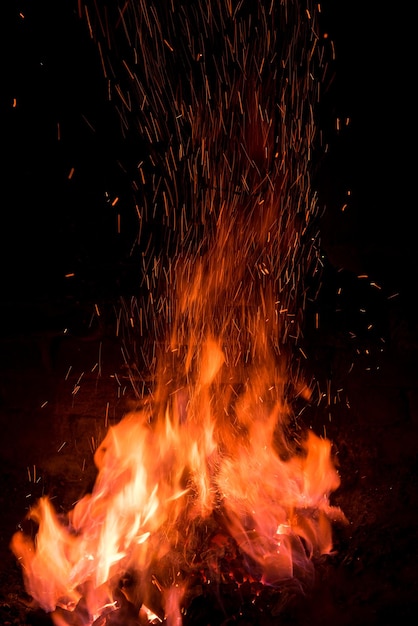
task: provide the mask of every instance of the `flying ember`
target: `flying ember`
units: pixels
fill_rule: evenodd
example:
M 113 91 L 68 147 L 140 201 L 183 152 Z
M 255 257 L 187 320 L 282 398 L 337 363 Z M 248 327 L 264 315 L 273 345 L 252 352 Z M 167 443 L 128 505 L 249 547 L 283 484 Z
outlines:
M 110 427 L 94 455 L 96 483 L 65 515 L 57 513 L 46 495 L 28 513 L 38 529 L 34 540 L 21 531 L 12 538 L 12 550 L 21 562 L 26 590 L 58 626 L 166 623 L 170 626 L 192 623 L 195 604 L 200 599 L 219 604 L 220 616 L 204 623 L 222 624 L 229 610 L 238 615 L 244 589 L 254 598 L 267 589 L 279 592 L 290 584 L 304 592 L 312 584 L 316 558 L 333 551 L 332 524 L 345 521 L 344 513 L 329 500 L 341 481 L 333 461 L 331 441 L 301 427 L 295 415 L 295 401 L 309 403 L 312 392 L 298 360 L 309 284 L 321 270 L 317 230 L 318 200 L 311 181 L 318 139 L 314 115 L 327 69 L 327 53 L 319 22 L 320 7 L 302 0 L 278 2 L 216 1 L 153 2 L 119 1 L 79 5 L 100 52 L 103 70 L 120 117 L 122 132 L 136 138 L 139 159 L 131 180 L 140 224 L 135 244 L 140 251 L 142 279 L 137 296 L 122 305 L 122 350 L 138 406 Z M 229 608 L 220 599 L 226 591 L 235 598 Z

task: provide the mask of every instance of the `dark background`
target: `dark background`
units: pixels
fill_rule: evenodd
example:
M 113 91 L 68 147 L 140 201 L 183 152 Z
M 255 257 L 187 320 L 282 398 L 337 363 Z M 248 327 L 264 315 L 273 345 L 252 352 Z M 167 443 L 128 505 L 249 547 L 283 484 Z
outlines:
M 106 81 L 102 77 L 99 54 L 88 34 L 87 25 L 78 18 L 74 0 L 28 2 L 10 2 L 11 16 L 2 23 L 4 42 L 8 42 L 2 60 L 1 119 L 2 181 L 1 280 L 4 296 L 14 298 L 62 291 L 83 293 L 83 289 L 112 293 L 125 289 L 135 289 L 130 268 L 130 252 L 136 233 L 134 202 L 130 189 L 129 169 L 138 157 L 138 149 L 122 138 L 114 104 L 108 101 Z M 342 129 L 329 134 L 330 150 L 321 168 L 319 186 L 326 215 L 323 225 L 323 246 L 333 266 L 367 274 L 388 286 L 388 291 L 401 289 L 409 306 L 410 278 L 416 279 L 413 154 L 416 121 L 413 92 L 411 17 L 403 10 L 385 11 L 378 1 L 327 2 L 322 4 L 323 23 L 335 45 L 334 82 L 323 98 L 323 126 L 333 129 L 340 118 Z M 117 212 L 121 212 L 121 234 L 117 234 Z M 76 273 L 73 280 L 63 278 L 69 272 Z M 110 205 L 117 196 L 120 200 L 114 208 Z M 70 169 L 74 168 L 73 178 L 68 180 Z
M 7 545 L 29 504 L 44 492 L 61 495 L 61 502 L 69 507 L 86 483 L 86 472 L 80 476 L 79 462 L 83 455 L 91 465 L 87 442 L 93 430 L 99 439 L 106 410 L 116 419 L 126 407 L 113 375 L 121 353 L 110 341 L 100 338 L 104 367 L 100 381 L 86 374 L 78 394 L 72 394 L 81 373 L 97 359 L 99 341 L 81 343 L 95 307 L 136 292 L 139 279 L 137 259 L 130 254 L 137 233 L 130 173 L 138 147 L 121 137 L 117 112 L 108 100 L 97 51 L 77 13 L 75 0 L 20 1 L 2 3 L 1 40 L 4 46 L 0 95 L 1 205 L 0 240 L 1 322 L 0 331 L 1 521 L 0 620 L 22 619 L 21 576 Z M 307 330 L 313 370 L 330 382 L 332 402 L 312 413 L 312 427 L 322 433 L 325 429 L 337 449 L 343 483 L 335 498 L 350 520 L 349 529 L 336 533 L 336 555 L 321 572 L 322 586 L 307 613 L 291 623 L 390 626 L 416 618 L 418 543 L 416 517 L 418 486 L 418 333 L 415 305 L 418 273 L 415 225 L 415 114 L 412 15 L 402 6 L 389 5 L 389 11 L 380 1 L 326 1 L 322 6 L 324 25 L 335 45 L 334 81 L 324 96 L 320 122 L 327 129 L 330 146 L 316 182 L 325 210 L 321 223 L 324 269 L 323 286 L 315 307 L 321 311 L 321 331 L 312 337 Z M 60 333 L 65 324 L 75 330 L 73 338 L 60 344 Z M 36 464 L 41 481 L 35 486 L 27 474 Z M 342 120 L 342 129 L 334 132 L 336 118 Z M 121 220 L 121 233 L 116 232 L 118 212 Z M 64 378 L 70 363 L 73 375 Z
M 129 180 L 124 178 L 122 163 L 126 150 L 120 135 L 115 110 L 107 98 L 107 85 L 101 74 L 98 53 L 88 35 L 86 24 L 77 17 L 76 2 L 41 0 L 35 2 L 14 2 L 14 12 L 9 23 L 5 23 L 9 45 L 2 64 L 6 72 L 3 78 L 1 123 L 3 162 L 2 172 L 3 202 L 1 237 L 2 258 L 1 279 L 6 298 L 19 299 L 69 294 L 93 296 L 107 290 L 112 293 L 112 285 L 117 279 L 117 264 L 124 259 L 125 245 L 134 240 L 135 234 L 117 236 L 117 213 L 124 210 L 128 216 L 134 205 L 124 199 L 129 189 Z M 127 224 L 123 214 L 121 233 L 127 232 Z M 116 197 L 120 198 L 118 207 L 110 206 Z M 74 279 L 64 279 L 68 273 L 75 273 Z M 73 167 L 74 176 L 68 179 Z

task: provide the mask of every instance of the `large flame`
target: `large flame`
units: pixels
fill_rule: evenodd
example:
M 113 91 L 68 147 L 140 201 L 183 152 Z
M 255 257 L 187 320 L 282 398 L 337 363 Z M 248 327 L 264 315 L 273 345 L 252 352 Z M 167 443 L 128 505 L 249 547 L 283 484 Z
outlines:
M 121 421 L 110 428 L 95 454 L 97 478 L 92 492 L 84 496 L 64 519 L 56 513 L 47 497 L 41 498 L 29 515 L 39 526 L 34 543 L 20 531 L 13 536 L 12 549 L 21 561 L 27 590 L 45 611 L 56 613 L 57 606 L 72 612 L 83 600 L 86 613 L 82 624 L 92 624 L 103 612 L 118 607 L 115 593 L 126 573 L 134 573 L 139 582 L 140 597 L 138 611 L 143 604 L 166 613 L 169 624 L 179 623 L 181 596 L 178 584 L 187 585 L 187 580 L 177 578 L 177 572 L 206 572 L 206 579 L 220 582 L 225 540 L 230 537 L 245 566 L 245 577 L 273 587 L 294 576 L 310 577 L 313 557 L 332 551 L 331 522 L 344 519 L 341 511 L 330 505 L 329 496 L 340 484 L 339 476 L 332 462 L 330 441 L 317 437 L 311 430 L 300 442 L 296 453 L 284 435 L 288 412 L 280 399 L 281 380 L 275 381 L 274 369 L 255 370 L 241 386 L 228 382 L 228 370 L 220 343 L 210 336 L 200 347 L 196 380 L 191 384 L 173 389 L 164 402 L 155 400 L 164 391 L 158 388 L 155 396 L 138 411 L 128 413 Z M 164 578 L 158 608 L 150 595 L 150 585 L 154 578 Z M 202 545 L 209 542 L 210 548 L 203 554 Z
M 317 215 L 316 195 L 311 192 L 310 171 L 314 135 L 313 110 L 319 91 L 315 61 L 325 73 L 312 7 L 302 10 L 298 3 L 235 3 L 221 1 L 212 3 L 186 3 L 177 11 L 172 3 L 123 2 L 116 13 L 98 8 L 96 36 L 102 50 L 108 45 L 109 57 L 102 56 L 107 76 L 114 76 L 113 36 L 122 33 L 121 75 L 128 78 L 115 85 L 124 124 L 132 113 L 131 102 L 137 102 L 138 128 L 149 149 L 149 158 L 138 166 L 144 198 L 138 212 L 145 223 L 147 215 L 163 214 L 157 230 L 166 247 L 158 252 L 151 236 L 143 253 L 145 300 L 124 309 L 128 318 L 123 337 L 125 359 L 134 379 L 139 367 L 134 357 L 149 352 L 146 361 L 152 380 L 149 393 L 141 393 L 141 406 L 110 427 L 94 456 L 98 475 L 94 487 L 65 516 L 57 514 L 48 497 L 41 498 L 28 515 L 38 525 L 34 541 L 20 531 L 12 538 L 12 549 L 22 564 L 27 591 L 44 610 L 52 613 L 57 625 L 76 623 L 86 626 L 121 608 L 122 592 L 143 619 L 165 618 L 170 626 L 181 625 L 182 611 L 202 587 L 247 581 L 276 588 L 291 578 L 309 585 L 315 558 L 332 550 L 332 522 L 345 519 L 342 512 L 330 504 L 330 496 L 340 483 L 328 440 L 293 425 L 292 398 L 310 399 L 310 388 L 293 368 L 293 350 L 301 335 L 301 319 L 306 297 L 305 272 L 318 261 L 309 222 Z

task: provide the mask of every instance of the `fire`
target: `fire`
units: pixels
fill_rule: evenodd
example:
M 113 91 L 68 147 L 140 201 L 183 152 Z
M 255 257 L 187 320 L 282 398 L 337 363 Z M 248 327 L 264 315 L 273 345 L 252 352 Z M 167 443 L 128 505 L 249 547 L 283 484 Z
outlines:
M 97 471 L 95 486 L 65 515 L 58 515 L 48 497 L 41 498 L 28 515 L 38 526 L 34 540 L 17 531 L 10 546 L 22 565 L 26 589 L 42 609 L 51 613 L 57 626 L 104 624 L 108 614 L 117 614 L 127 602 L 142 623 L 166 620 L 169 626 L 179 626 L 197 594 L 216 593 L 226 583 L 277 588 L 292 578 L 304 588 L 312 581 L 315 558 L 333 551 L 332 524 L 346 518 L 329 500 L 341 481 L 333 460 L 331 442 L 296 424 L 292 402 L 296 397 L 309 402 L 311 391 L 300 371 L 295 372 L 294 347 L 299 348 L 307 289 L 304 275 L 317 272 L 320 261 L 310 222 L 317 216 L 317 199 L 311 188 L 310 170 L 315 132 L 312 113 L 319 94 L 316 61 L 321 75 L 325 72 L 313 10 L 302 11 L 298 3 L 250 3 L 246 9 L 220 0 L 202 12 L 203 2 L 174 10 L 174 4 L 122 2 L 111 30 L 112 8 L 97 16 L 99 49 L 119 50 L 111 38 L 116 34 L 124 37 L 121 61 L 129 85 L 116 83 L 115 90 L 121 100 L 123 123 L 131 114 L 131 102 L 138 102 L 138 126 L 149 150 L 149 160 L 138 164 L 140 183 L 134 187 L 145 191 L 139 219 L 162 212 L 159 234 L 166 243 L 158 252 L 152 230 L 142 256 L 146 295 L 143 301 L 133 299 L 124 309 L 123 352 L 140 405 L 111 427 L 93 456 Z M 152 381 L 147 392 L 138 391 L 135 382 L 140 353 L 146 355 L 144 366 Z M 107 76 L 114 76 L 114 59 L 102 57 Z M 140 41 L 140 51 L 129 49 Z
M 228 545 L 243 562 L 247 579 L 278 587 L 284 581 L 302 572 L 306 578 L 312 570 L 312 558 L 332 551 L 331 523 L 345 518 L 340 510 L 330 505 L 329 496 L 339 485 L 340 479 L 331 458 L 331 443 L 310 431 L 300 444 L 300 451 L 292 454 L 281 429 L 285 419 L 283 406 L 275 400 L 269 378 L 262 396 L 261 381 L 249 378 L 241 392 L 222 381 L 222 370 L 226 367 L 220 346 L 211 337 L 203 346 L 195 387 L 175 389 L 165 404 L 145 403 L 141 410 L 131 412 L 110 428 L 94 456 L 98 474 L 93 490 L 79 501 L 64 519 L 55 512 L 49 498 L 43 497 L 29 513 L 39 528 L 34 542 L 19 531 L 13 538 L 12 549 L 21 561 L 27 590 L 44 610 L 56 614 L 57 607 L 74 612 L 83 600 L 87 616 L 81 624 L 91 624 L 108 610 L 119 608 L 114 595 L 124 577 L 133 573 L 138 580 L 141 594 L 138 610 L 144 605 L 167 617 L 168 623 L 179 624 L 182 599 L 187 592 L 188 578 L 178 580 L 176 572 L 192 574 L 220 584 Z M 149 589 L 153 580 L 167 577 L 172 579 L 161 585 L 161 596 L 156 606 Z M 201 553 L 201 545 L 208 543 L 207 556 Z

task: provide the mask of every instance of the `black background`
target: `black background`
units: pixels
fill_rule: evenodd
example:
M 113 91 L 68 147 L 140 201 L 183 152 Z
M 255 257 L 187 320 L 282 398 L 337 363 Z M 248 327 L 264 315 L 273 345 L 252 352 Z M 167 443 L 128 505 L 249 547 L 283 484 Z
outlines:
M 129 169 L 138 157 L 137 148 L 122 138 L 114 104 L 108 101 L 106 80 L 102 77 L 99 54 L 89 36 L 86 24 L 78 18 L 76 3 L 71 0 L 26 2 L 12 2 L 10 19 L 3 20 L 4 42 L 8 42 L 2 59 L 1 126 L 2 167 L 1 282 L 6 299 L 64 292 L 114 293 L 125 289 L 135 291 L 136 270 L 130 252 L 136 233 L 133 197 L 130 190 Z M 402 9 L 383 10 L 380 2 L 335 2 L 328 0 L 322 4 L 322 21 L 335 45 L 334 82 L 323 98 L 323 124 L 334 130 L 338 118 L 343 127 L 329 136 L 330 148 L 320 174 L 320 199 L 326 210 L 322 234 L 323 246 L 332 266 L 357 273 L 367 273 L 390 291 L 402 291 L 406 305 L 414 302 L 412 281 L 416 280 L 413 153 L 415 130 L 412 60 L 412 39 L 408 35 L 412 18 Z M 121 233 L 117 234 L 117 212 L 121 213 Z M 74 271 L 75 278 L 70 280 L 63 277 Z M 115 197 L 120 197 L 116 207 L 110 206 Z M 67 179 L 71 168 L 75 168 L 72 180 Z
M 118 264 L 124 260 L 135 238 L 134 228 L 129 234 L 127 223 L 134 215 L 133 199 L 125 197 L 129 192 L 129 179 L 124 171 L 124 160 L 128 160 L 127 147 L 121 136 L 116 111 L 107 98 L 107 85 L 101 73 L 98 53 L 88 34 L 87 27 L 77 16 L 76 3 L 66 0 L 58 2 L 41 0 L 37 2 L 16 2 L 7 37 L 10 43 L 3 64 L 6 70 L 2 101 L 3 205 L 1 235 L 2 260 L 1 279 L 6 297 L 19 300 L 29 297 L 55 297 L 65 293 L 91 297 L 120 290 Z M 122 213 L 121 236 L 117 231 L 117 213 Z M 65 279 L 65 274 L 75 273 L 75 278 Z M 117 207 L 111 204 L 118 196 L 119 200 Z M 72 167 L 75 173 L 69 178 Z

